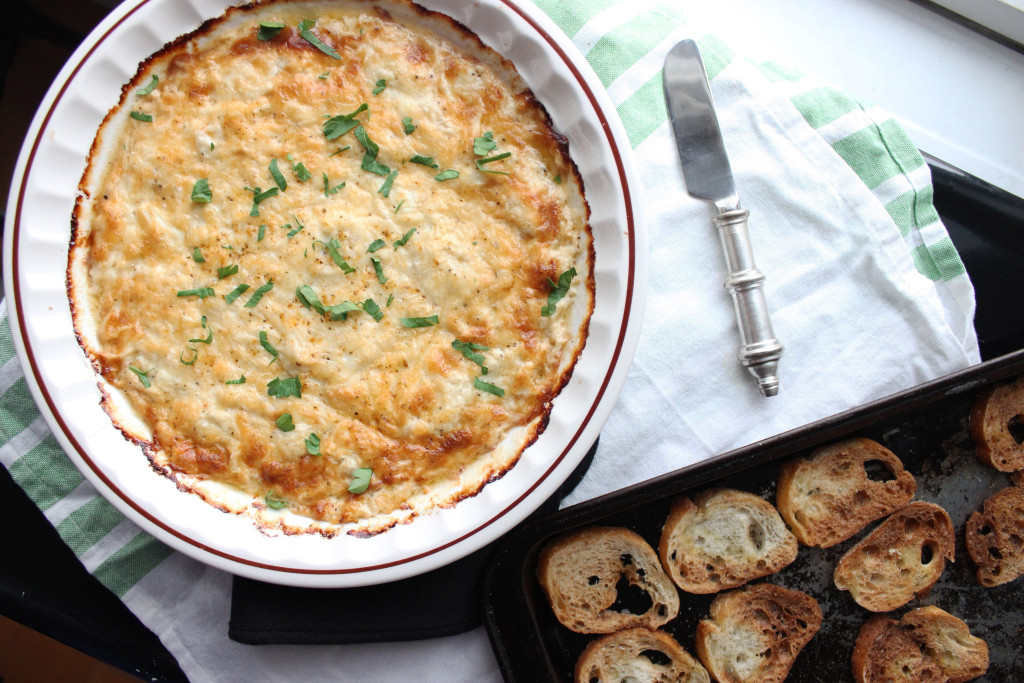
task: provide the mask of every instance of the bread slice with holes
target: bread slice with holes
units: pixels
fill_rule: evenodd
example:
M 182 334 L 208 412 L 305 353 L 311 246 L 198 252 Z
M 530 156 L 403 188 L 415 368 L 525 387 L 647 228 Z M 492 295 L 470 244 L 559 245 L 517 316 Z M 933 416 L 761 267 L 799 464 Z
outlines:
M 714 489 L 701 493 L 694 502 L 685 497 L 676 500 L 664 525 L 659 545 L 659 553 L 663 566 L 678 587 L 690 593 L 707 594 L 738 587 L 752 580 L 777 572 L 795 560 L 799 544 L 772 505 L 755 494 L 731 489 Z
M 799 653 L 819 630 L 823 616 L 817 601 L 805 593 L 766 583 L 758 583 L 716 596 L 710 607 L 710 619 L 701 620 L 697 627 L 695 649 L 700 660 L 718 683 L 776 683 L 785 680 Z
M 541 550 L 536 575 L 559 622 L 571 630 L 582 633 L 607 633 L 628 627 L 643 626 L 656 628 L 675 618 L 679 609 L 679 594 L 661 566 L 653 549 L 643 537 L 627 528 L 595 526 L 581 529 L 556 537 Z
M 916 491 L 916 481 L 894 453 L 875 441 L 865 438 L 854 438 L 817 448 L 808 459 L 799 458 L 786 462 L 782 467 L 777 483 L 777 504 L 779 512 L 799 541 L 807 546 L 830 547 L 851 538 L 872 522 L 889 514 L 910 502 Z
M 1024 384 L 1024 375 L 1009 383 L 992 386 L 980 392 L 973 405 L 969 420 L 977 456 L 988 465 L 1002 472 L 1015 472 L 1024 469 Z
M 953 526 L 948 514 L 939 505 L 916 500 L 888 517 L 840 559 L 834 571 L 833 580 L 836 587 L 849 592 L 855 601 L 864 608 L 876 612 L 890 611 L 904 605 L 916 596 L 925 596 L 942 574 L 946 561 L 954 561 L 955 543 Z
M 899 621 L 882 615 L 875 615 L 862 626 L 855 644 L 851 660 L 854 678 L 857 683 L 884 683 L 920 681 L 933 681 L 937 683 L 962 683 L 986 674 L 989 663 L 988 647 L 985 641 L 972 635 L 968 626 L 962 620 L 935 606 L 925 606 L 906 613 Z
M 625 681 L 648 681 L 658 683 L 710 683 L 709 674 L 697 659 L 689 653 L 667 632 L 636 627 L 618 631 L 598 638 L 590 643 L 577 660 L 574 675 L 576 683 L 619 683 Z
M 981 512 L 975 511 L 967 521 L 965 535 L 967 551 L 977 567 L 976 577 L 980 585 L 989 587 L 1007 583 L 1024 575 L 1024 488 L 1012 485 L 997 492 L 984 501 Z

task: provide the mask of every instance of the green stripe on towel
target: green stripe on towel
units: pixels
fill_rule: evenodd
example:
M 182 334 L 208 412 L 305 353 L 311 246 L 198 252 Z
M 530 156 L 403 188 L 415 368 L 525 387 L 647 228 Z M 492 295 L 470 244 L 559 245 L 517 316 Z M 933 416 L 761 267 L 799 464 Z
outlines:
M 154 538 L 145 532 L 140 532 L 119 550 L 98 566 L 93 575 L 121 599 L 128 591 L 151 571 L 173 553 L 172 549 Z
M 48 434 L 41 442 L 14 462 L 8 471 L 15 481 L 44 512 L 80 485 L 85 480 L 82 475 L 60 448 L 52 434 Z

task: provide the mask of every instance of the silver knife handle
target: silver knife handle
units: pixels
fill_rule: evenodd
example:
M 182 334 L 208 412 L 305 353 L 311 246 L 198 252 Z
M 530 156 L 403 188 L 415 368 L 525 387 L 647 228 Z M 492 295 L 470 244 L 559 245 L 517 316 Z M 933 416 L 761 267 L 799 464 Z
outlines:
M 749 213 L 746 209 L 735 209 L 719 213 L 714 218 L 726 256 L 729 274 L 725 284 L 732 298 L 741 336 L 742 345 L 739 352 L 739 360 L 757 380 L 760 393 L 766 397 L 778 394 L 779 381 L 777 376 L 778 364 L 784 348 L 774 334 L 769 316 L 764 290 L 765 275 L 756 267 L 747 225 Z

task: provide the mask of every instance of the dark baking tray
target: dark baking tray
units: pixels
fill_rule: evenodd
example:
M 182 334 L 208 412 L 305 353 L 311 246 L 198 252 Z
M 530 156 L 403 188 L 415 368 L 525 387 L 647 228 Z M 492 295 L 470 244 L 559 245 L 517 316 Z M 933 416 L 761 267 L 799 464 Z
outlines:
M 1011 484 L 1008 476 L 982 464 L 977 458 L 969 431 L 969 413 L 979 389 L 1024 374 L 1024 351 L 1019 351 L 892 396 L 558 512 L 523 525 L 505 540 L 493 557 L 485 582 L 485 622 L 504 677 L 511 681 L 569 681 L 579 652 L 596 636 L 576 634 L 557 623 L 534 575 L 539 548 L 555 534 L 595 524 L 629 527 L 646 538 L 655 548 L 672 499 L 682 494 L 692 495 L 710 486 L 728 486 L 758 494 L 775 504 L 775 481 L 782 461 L 807 454 L 816 447 L 853 436 L 872 437 L 896 453 L 918 482 L 915 499 L 938 503 L 948 511 L 957 531 L 956 562 L 948 567 L 929 595 L 893 612 L 898 615 L 915 606 L 934 604 L 965 620 L 974 634 L 985 639 L 990 647 L 990 669 L 983 681 L 1024 681 L 1024 657 L 1019 656 L 1024 639 L 1024 578 L 996 588 L 983 588 L 975 581 L 973 565 L 964 546 L 963 531 L 966 520 L 991 493 Z M 850 656 L 857 633 L 870 614 L 832 584 L 832 571 L 839 557 L 863 535 L 828 549 L 801 547 L 796 562 L 765 580 L 809 593 L 819 601 L 825 617 L 821 630 L 798 657 L 788 680 L 795 682 L 826 681 L 833 683 L 852 680 Z M 693 654 L 696 622 L 706 617 L 713 596 L 692 596 L 682 591 L 680 615 L 663 628 Z

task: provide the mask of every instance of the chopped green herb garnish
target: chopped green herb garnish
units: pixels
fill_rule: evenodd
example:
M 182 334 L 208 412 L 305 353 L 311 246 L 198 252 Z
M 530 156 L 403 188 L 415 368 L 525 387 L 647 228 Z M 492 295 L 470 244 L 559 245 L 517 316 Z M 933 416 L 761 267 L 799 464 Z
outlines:
M 459 177 L 459 172 L 453 169 L 449 169 L 440 173 L 435 176 L 435 180 L 439 182 L 448 180 L 453 179 Z
M 232 264 L 227 266 L 221 267 L 217 271 L 218 279 L 223 279 L 238 272 L 239 268 L 237 264 Z
M 255 217 L 260 215 L 259 210 L 259 204 L 268 199 L 277 195 L 281 190 L 277 187 L 273 187 L 263 192 L 260 187 L 252 188 L 244 188 L 254 194 L 252 208 L 249 215 Z
M 259 27 L 257 33 L 257 39 L 261 41 L 267 41 L 271 39 L 284 28 L 284 24 L 275 22 L 259 22 Z
M 136 374 L 144 388 L 151 388 L 151 382 L 148 376 L 155 368 L 151 368 L 151 369 L 147 371 L 143 371 L 133 366 L 129 366 L 129 370 Z
M 275 421 L 278 428 L 286 432 L 294 431 L 295 427 L 291 413 L 283 413 Z
M 153 122 L 153 118 L 151 115 L 138 111 L 134 110 L 130 112 L 130 118 L 143 122 Z
M 562 177 L 559 173 L 554 179 L 555 184 L 561 184 L 563 181 Z
M 484 172 L 505 175 L 509 175 L 508 172 L 492 170 L 490 169 L 484 168 L 484 164 L 505 159 L 511 157 L 511 152 L 506 152 L 489 157 L 476 160 L 476 165 L 479 170 Z
M 316 24 L 316 20 L 304 20 L 298 24 L 297 29 L 301 37 L 325 54 L 334 59 L 340 60 L 341 58 L 337 51 L 331 46 L 326 44 L 311 31 L 312 27 Z
M 186 349 L 181 352 L 179 356 L 179 360 L 182 364 L 187 366 L 191 366 L 195 364 L 198 358 L 198 349 L 191 347 L 186 347 Z M 186 350 L 192 353 L 191 359 L 186 361 L 185 356 Z
M 240 378 L 233 380 L 224 381 L 226 385 L 238 385 L 246 383 L 246 378 L 243 374 Z
M 223 297 L 228 304 L 230 304 L 242 294 L 251 287 L 247 284 L 240 284 L 233 290 L 227 294 Z
M 395 208 L 396 215 L 404 203 L 405 199 L 402 199 Z
M 251 308 L 257 305 L 262 298 L 264 294 L 272 290 L 274 285 L 273 281 L 269 281 L 269 282 L 256 289 L 248 300 L 243 306 L 247 308 Z
M 177 293 L 177 297 L 182 297 L 197 296 L 201 299 L 204 299 L 210 296 L 214 296 L 216 291 L 211 287 L 202 287 L 204 288 L 199 288 L 180 290 Z
M 416 164 L 427 166 L 434 169 L 440 168 L 439 167 L 434 158 L 422 155 L 414 155 L 409 161 Z
M 212 343 L 213 336 L 213 332 L 212 328 L 208 328 L 208 334 L 206 338 L 200 338 L 188 339 L 189 343 L 201 343 L 208 344 Z M 204 328 L 206 327 L 204 323 Z
M 488 370 L 484 363 L 484 357 L 476 351 L 486 351 L 491 347 L 471 342 L 465 342 L 457 339 L 452 342 L 452 347 L 456 350 L 461 352 L 464 357 L 480 366 L 483 374 L 488 374 Z
M 359 310 L 359 306 L 349 301 L 344 301 L 339 304 L 331 306 L 325 307 L 325 311 L 329 318 L 334 321 L 342 320 L 346 320 L 349 312 L 357 311 Z
M 348 490 L 350 493 L 359 494 L 364 493 L 367 489 L 371 480 L 372 472 L 372 468 L 358 468 L 353 473 Z
M 332 188 L 330 185 L 328 175 L 325 173 L 323 173 L 324 192 L 324 196 L 328 197 L 335 194 L 341 189 L 345 187 L 346 183 L 343 181 L 337 185 Z
M 261 224 L 258 229 L 257 240 L 258 242 L 264 240 L 266 229 L 266 224 Z
M 405 245 L 416 231 L 415 227 L 409 230 L 401 239 L 397 240 L 394 244 L 394 250 L 396 250 L 400 247 Z
M 285 508 L 288 504 L 286 500 L 277 496 L 277 495 L 272 492 L 268 492 L 265 496 L 265 502 L 267 506 L 273 509 L 278 510 Z
M 267 333 L 261 330 L 259 333 L 259 340 L 261 345 L 272 357 L 272 359 L 268 365 L 278 360 L 279 356 L 279 352 L 270 344 Z
M 474 377 L 474 387 L 480 390 L 500 397 L 504 396 L 505 390 L 497 386 L 484 381 L 478 377 Z
M 394 293 L 390 293 L 386 303 L 386 307 L 390 307 L 392 303 L 394 298 Z
M 404 117 L 401 121 L 403 128 L 404 134 L 409 135 L 415 131 L 416 127 L 412 122 L 411 117 Z
M 154 90 L 157 85 L 159 81 L 159 77 L 155 74 L 152 74 L 149 84 L 144 87 L 137 90 L 136 93 L 139 96 L 144 96 L 150 94 Z
M 296 220 L 296 227 L 292 228 L 290 224 L 286 224 L 282 227 L 289 228 L 287 235 L 288 238 L 291 238 L 303 230 L 305 226 Z
M 318 76 L 318 79 L 322 80 L 326 80 L 330 77 L 330 73 L 329 71 L 325 71 Z
M 420 328 L 433 326 L 439 324 L 439 318 L 437 314 L 425 317 L 404 317 L 400 320 L 402 327 L 413 328 Z
M 326 310 L 313 289 L 310 285 L 301 285 L 296 290 L 296 297 L 305 308 L 311 308 L 321 315 L 325 314 Z
M 384 198 L 388 197 L 392 188 L 395 179 L 399 172 L 394 169 L 387 177 L 379 189 L 377 194 L 381 194 Z
M 387 86 L 386 80 L 382 78 L 377 81 L 372 91 L 373 95 L 379 95 Z
M 287 183 L 286 179 L 279 169 L 278 165 L 278 161 L 275 157 L 269 164 L 269 171 L 276 185 L 283 193 L 287 188 Z
M 197 263 L 205 263 L 205 259 L 201 252 L 199 247 L 195 247 L 192 253 L 193 260 Z
M 313 176 L 305 167 L 301 162 L 293 164 L 293 171 L 300 182 L 306 182 Z
M 391 169 L 375 160 L 379 152 L 379 146 L 371 139 L 363 126 L 359 125 L 355 129 L 354 135 L 364 148 L 365 152 L 361 165 L 362 169 L 379 175 L 386 176 L 390 174 Z
M 191 198 L 193 202 L 202 203 L 209 203 L 212 199 L 212 193 L 207 178 L 203 178 L 196 181 L 191 192 Z
M 328 157 L 334 156 L 343 152 L 351 148 L 351 146 L 346 146 L 344 147 L 339 149 L 327 156 L 330 156 Z
M 497 147 L 497 142 L 493 140 L 493 132 L 489 131 L 482 136 L 474 139 L 473 153 L 477 156 L 485 157 Z
M 309 434 L 305 439 L 305 445 L 307 453 L 311 455 L 317 456 L 321 455 L 320 449 L 321 439 L 315 432 Z
M 275 378 L 267 384 L 268 395 L 278 398 L 285 398 L 291 396 L 301 398 L 301 383 L 299 378 Z
M 372 242 L 369 246 L 367 250 L 368 253 L 372 253 L 386 246 L 386 240 L 379 238 Z
M 371 298 L 367 298 L 362 304 L 363 310 L 378 322 L 384 317 L 384 313 L 376 302 Z
M 577 274 L 575 268 L 573 267 L 559 275 L 557 283 L 548 278 L 548 282 L 553 290 L 548 294 L 547 304 L 541 308 L 541 316 L 548 317 L 554 313 L 557 302 L 561 300 L 567 293 L 572 279 Z
M 328 242 L 324 243 L 327 250 L 335 264 L 347 274 L 350 273 L 355 272 L 356 269 L 349 265 L 340 254 L 339 250 L 340 244 L 337 239 L 331 238 Z
M 364 102 L 354 111 L 348 114 L 339 115 L 328 118 L 323 124 L 324 135 L 327 140 L 332 140 L 337 138 L 354 129 L 361 124 L 354 118 L 359 114 L 368 110 L 368 105 Z
M 376 275 L 379 283 L 383 285 L 388 281 L 386 277 L 383 272 L 382 266 L 380 260 L 376 257 L 370 257 Z

